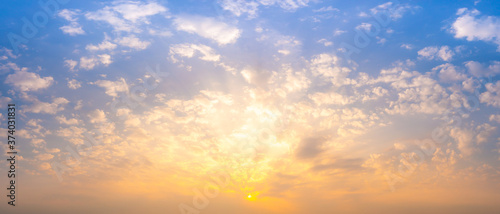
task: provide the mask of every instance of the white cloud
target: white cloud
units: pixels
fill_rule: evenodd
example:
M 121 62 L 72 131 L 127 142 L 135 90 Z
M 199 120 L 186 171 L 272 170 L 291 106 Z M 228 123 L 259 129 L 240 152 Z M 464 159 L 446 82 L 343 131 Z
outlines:
M 494 121 L 498 123 L 500 123 L 500 115 L 498 114 L 494 115 L 490 115 L 489 120 L 490 121 Z
M 56 119 L 60 124 L 72 125 L 76 125 L 80 122 L 75 118 L 68 119 L 63 115 L 59 116 L 57 116 Z
M 346 33 L 347 31 L 336 29 L 334 32 L 334 36 L 336 36 Z
M 385 44 L 386 41 L 387 43 L 387 39 L 386 38 L 382 38 L 377 36 L 376 39 L 378 40 L 377 43 L 378 44 Z
M 58 14 L 58 16 L 63 18 L 70 22 L 70 24 L 65 26 L 60 27 L 60 28 L 63 32 L 64 33 L 73 36 L 85 34 L 85 32 L 77 21 L 79 19 L 75 16 L 79 16 L 80 10 L 74 10 L 62 9 Z
M 114 6 L 107 6 L 97 11 L 93 12 L 89 12 L 85 14 L 85 17 L 90 20 L 101 21 L 106 22 L 112 26 L 115 31 L 136 32 L 142 31 L 139 28 L 140 24 L 149 24 L 148 16 L 152 16 L 167 11 L 167 9 L 159 4 L 154 2 L 145 3 L 130 1 L 122 2 L 116 1 Z
M 40 89 L 48 88 L 53 82 L 53 77 L 40 77 L 39 74 L 28 72 L 24 70 L 21 70 L 17 71 L 13 74 L 8 75 L 5 81 L 5 83 L 13 85 L 16 88 L 21 91 L 36 91 Z
M 131 1 L 127 1 L 126 3 L 120 4 L 117 5 L 113 7 L 113 9 L 122 15 L 124 19 L 134 22 L 145 18 L 145 17 L 154 15 L 158 14 L 162 12 L 166 12 L 167 10 L 166 8 L 159 4 L 154 2 L 146 3 L 135 2 Z
M 171 31 L 167 30 L 155 30 L 151 29 L 147 32 L 149 32 L 149 34 L 156 36 L 169 37 L 173 35 Z
M 103 123 L 107 121 L 106 116 L 106 115 L 103 110 L 97 109 L 88 114 L 90 124 L 91 123 Z
M 111 50 L 115 49 L 117 46 L 117 45 L 108 41 L 103 41 L 103 42 L 97 45 L 91 45 L 93 44 L 87 45 L 85 49 L 91 51 Z
M 60 27 L 60 28 L 63 32 L 64 33 L 69 35 L 72 36 L 80 35 L 85 34 L 85 32 L 82 28 L 81 26 L 72 24 L 70 25 L 68 25 Z
M 305 7 L 309 1 L 310 0 L 258 0 L 259 3 L 265 6 L 275 5 L 276 4 L 280 6 L 282 8 L 286 10 L 292 11 L 297 9 L 301 7 Z
M 67 86 L 71 89 L 77 89 L 81 87 L 81 83 L 74 79 L 70 80 L 69 80 L 67 84 Z
M 235 43 L 240 36 L 241 31 L 235 27 L 227 25 L 227 24 L 216 20 L 213 18 L 197 16 L 179 16 L 174 20 L 174 24 L 177 30 L 197 34 L 202 37 L 214 40 L 220 45 L 230 44 Z
M 491 76 L 495 75 L 500 74 L 500 61 L 494 61 L 487 67 L 480 63 L 475 61 L 469 61 L 464 64 L 467 68 L 469 73 L 476 77 L 482 77 Z
M 137 38 L 138 37 L 133 36 L 129 36 L 127 37 L 123 37 L 116 40 L 117 43 L 123 46 L 124 46 L 136 49 L 137 50 L 143 50 L 147 48 L 151 43 L 147 41 L 142 41 Z
M 67 21 L 74 22 L 78 20 L 79 19 L 75 17 L 79 14 L 80 11 L 78 10 L 74 10 L 62 9 L 58 14 L 58 16 L 63 18 L 67 20 Z
M 435 46 L 430 46 L 424 48 L 417 52 L 420 57 L 431 60 L 436 59 L 440 59 L 446 61 L 450 61 L 455 54 L 449 47 L 450 46 L 443 46 L 439 47 Z
M 319 9 L 313 10 L 313 12 L 324 12 L 333 11 L 337 11 L 338 13 L 339 9 L 335 8 L 331 7 L 333 6 L 329 6 L 327 7 L 323 7 Z
M 431 70 L 435 71 L 439 70 L 439 77 L 441 81 L 446 82 L 451 82 L 462 81 L 466 79 L 467 79 L 467 75 L 464 74 L 464 73 L 457 71 L 457 67 L 449 63 L 447 63 L 435 67 Z
M 64 65 L 70 69 L 70 71 L 75 71 L 75 67 L 77 66 L 78 62 L 79 61 L 71 60 L 65 60 L 64 63 Z
M 360 25 L 356 26 L 356 29 L 364 30 L 366 31 L 370 31 L 370 30 L 372 26 L 372 24 L 368 23 L 361 23 Z
M 245 13 L 247 13 L 250 19 L 251 18 L 255 18 L 257 15 L 258 8 L 259 4 L 258 3 L 253 1 L 237 0 L 221 0 L 223 1 L 219 1 L 219 3 L 224 10 L 227 10 L 234 14 L 234 15 L 239 17 L 240 16 Z
M 413 48 L 414 47 L 410 44 L 403 44 L 399 47 L 404 48 L 408 50 L 412 50 Z
M 111 58 L 111 56 L 107 54 L 102 54 L 100 55 L 88 57 L 81 57 L 80 60 L 80 68 L 87 70 L 91 70 L 92 69 L 96 66 L 102 64 L 106 66 L 112 63 Z
M 128 88 L 129 88 L 125 80 L 126 79 L 121 78 L 120 79 L 114 82 L 113 81 L 105 80 L 98 80 L 91 84 L 94 84 L 100 87 L 105 88 L 105 93 L 110 96 L 115 97 L 116 97 L 119 95 L 116 93 L 121 92 L 128 92 Z
M 317 42 L 322 44 L 327 47 L 333 45 L 333 43 L 332 42 L 327 40 L 323 38 L 323 39 L 318 40 Z
M 484 93 L 480 94 L 480 101 L 489 105 L 496 107 L 500 107 L 500 81 L 498 81 L 494 84 L 492 83 L 488 83 L 484 86 L 486 86 L 486 90 Z
M 287 55 L 293 52 L 296 52 L 297 47 L 299 47 L 302 43 L 294 37 L 290 36 L 279 36 L 273 45 L 280 49 L 278 51 L 278 52 L 284 55 Z
M 65 98 L 61 97 L 54 98 L 52 103 L 43 102 L 39 100 L 35 97 L 33 97 L 25 95 L 25 99 L 32 102 L 32 105 L 28 106 L 24 106 L 23 109 L 26 111 L 24 112 L 40 113 L 55 114 L 60 111 L 64 110 L 64 105 L 65 105 L 70 102 Z
M 257 17 L 258 7 L 261 6 L 268 6 L 277 5 L 284 9 L 288 11 L 293 11 L 301 7 L 305 7 L 310 0 L 259 0 L 255 1 L 237 0 L 218 0 L 219 3 L 223 9 L 229 11 L 238 17 L 246 13 L 249 18 L 253 18 Z M 326 11 L 336 10 L 330 6 L 330 7 L 322 9 Z
M 471 11 L 465 8 L 461 8 L 456 12 L 459 16 L 451 26 L 451 32 L 455 34 L 455 38 L 466 38 L 467 41 L 475 41 L 479 40 L 483 41 L 492 42 L 498 45 L 497 51 L 500 52 L 500 18 L 493 16 L 485 16 L 477 17 L 481 13 L 475 9 Z
M 397 3 L 395 4 L 392 2 L 387 2 L 385 3 L 377 6 L 371 9 L 370 10 L 372 14 L 386 13 L 394 20 L 396 20 L 402 18 L 403 16 L 407 11 L 411 11 L 415 10 L 419 8 L 418 6 L 411 6 L 407 4 L 401 4 Z
M 8 49 L 4 47 L 0 49 L 0 53 L 4 53 L 4 55 L 2 56 L 0 56 L 0 60 L 5 60 L 10 58 L 15 59 L 19 56 L 14 54 L 13 55 L 12 50 Z
M 202 56 L 198 57 L 201 59 L 207 61 L 219 61 L 220 59 L 220 55 L 216 54 L 216 52 L 210 47 L 205 45 L 199 44 L 198 45 L 194 44 L 184 43 L 186 44 L 181 44 L 171 45 L 169 53 L 171 58 L 173 62 L 177 62 L 178 61 L 175 57 L 176 54 L 178 56 L 190 58 L 194 56 L 196 52 L 200 53 Z

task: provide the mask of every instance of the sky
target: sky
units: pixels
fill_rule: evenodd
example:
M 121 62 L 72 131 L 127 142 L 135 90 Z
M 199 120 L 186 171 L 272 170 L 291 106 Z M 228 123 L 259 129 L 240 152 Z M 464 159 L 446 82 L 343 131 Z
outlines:
M 8 205 L 9 197 L 3 196 L 0 213 L 80 214 L 137 213 L 239 214 L 268 213 L 298 214 L 319 213 L 500 213 L 500 207 L 500 47 L 500 3 L 493 0 L 441 1 L 233 0 L 192 0 L 102 1 L 43 0 L 39 1 L 2 1 L 0 9 L 0 130 L 2 137 L 1 185 L 7 188 L 11 179 L 6 176 L 10 165 L 7 160 L 8 104 L 16 105 L 16 206 Z

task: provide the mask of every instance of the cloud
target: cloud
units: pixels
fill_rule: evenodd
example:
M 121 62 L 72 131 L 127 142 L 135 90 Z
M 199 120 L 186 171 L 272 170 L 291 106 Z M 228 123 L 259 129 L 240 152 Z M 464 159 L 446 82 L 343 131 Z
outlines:
M 227 24 L 216 20 L 213 18 L 198 16 L 179 16 L 174 20 L 174 24 L 177 30 L 197 34 L 202 37 L 214 40 L 216 42 L 220 45 L 223 45 L 235 43 L 240 36 L 241 31 L 235 27 L 227 25 Z
M 258 6 L 268 6 L 277 5 L 283 9 L 289 11 L 293 11 L 301 7 L 305 7 L 310 0 L 259 0 L 255 1 L 237 0 L 219 0 L 218 2 L 224 10 L 230 11 L 233 14 L 238 17 L 246 13 L 249 18 L 257 18 Z M 326 11 L 334 10 L 335 8 L 330 7 L 322 9 Z
M 216 52 L 210 47 L 205 45 L 199 44 L 198 45 L 194 44 L 184 43 L 185 44 L 180 44 L 172 45 L 170 48 L 169 54 L 173 62 L 179 61 L 175 58 L 176 54 L 177 56 L 191 58 L 197 53 L 201 54 L 200 58 L 199 59 L 207 61 L 211 61 L 215 62 L 220 60 L 220 55 L 216 54 Z
M 98 10 L 94 12 L 89 12 L 85 14 L 85 17 L 90 20 L 101 21 L 105 22 L 112 26 L 115 31 L 136 32 L 142 31 L 139 28 L 141 24 L 149 24 L 148 17 L 167 11 L 167 8 L 164 7 L 155 2 L 143 3 L 142 2 L 128 1 L 123 2 L 119 1 L 115 1 L 113 6 L 106 6 L 102 9 Z
M 372 14 L 376 14 L 385 13 L 384 15 L 388 15 L 390 17 L 394 20 L 396 20 L 402 18 L 404 14 L 408 11 L 413 11 L 419 8 L 418 6 L 412 6 L 408 4 L 402 4 L 390 2 L 385 2 L 387 3 L 381 4 L 369 10 Z
M 372 29 L 372 24 L 368 23 L 361 23 L 360 25 L 356 26 L 356 29 L 368 31 L 370 31 L 371 27 Z
M 440 70 L 439 71 L 439 77 L 441 81 L 446 82 L 453 82 L 462 81 L 466 79 L 467 79 L 467 75 L 464 74 L 464 73 L 457 71 L 457 67 L 449 63 L 447 63 L 435 67 L 431 70 L 436 71 Z
M 60 27 L 60 28 L 63 32 L 64 33 L 73 36 L 85 34 L 85 32 L 77 21 L 79 19 L 75 17 L 78 16 L 80 12 L 80 10 L 74 10 L 62 9 L 58 14 L 58 16 L 63 18 L 70 22 L 70 25 L 68 25 Z
M 500 61 L 494 61 L 487 67 L 480 63 L 475 61 L 469 61 L 464 64 L 467 68 L 469 73 L 476 77 L 482 77 L 493 76 L 499 74 L 500 74 Z
M 333 35 L 336 36 L 346 33 L 347 31 L 337 29 L 335 30 Z
M 287 55 L 293 52 L 297 52 L 297 47 L 300 47 L 302 43 L 294 37 L 292 36 L 279 36 L 275 42 L 274 45 L 275 47 L 279 48 L 278 52 L 284 55 Z
M 0 55 L 0 60 L 6 60 L 10 58 L 13 59 L 15 59 L 19 56 L 14 54 L 13 55 L 12 50 L 8 49 L 4 47 L 0 49 L 0 53 L 4 54 L 1 57 Z
M 129 47 L 138 50 L 143 50 L 147 48 L 151 43 L 147 41 L 140 41 L 137 37 L 133 36 L 127 36 L 129 37 L 124 37 L 117 39 L 116 38 L 116 42 L 122 46 Z
M 112 57 L 108 54 L 102 54 L 100 55 L 88 57 L 81 57 L 80 60 L 80 68 L 87 70 L 91 70 L 92 69 L 96 66 L 102 64 L 106 66 L 112 63 L 111 58 Z
M 498 81 L 494 84 L 492 83 L 488 83 L 484 86 L 486 87 L 486 91 L 479 95 L 481 96 L 479 97 L 481 102 L 495 107 L 500 107 L 500 81 Z
M 88 114 L 90 124 L 91 123 L 103 123 L 107 121 L 106 115 L 103 110 L 97 109 Z
M 402 44 L 400 47 L 408 50 L 412 50 L 413 48 L 414 47 L 410 44 Z
M 70 80 L 69 80 L 67 84 L 67 86 L 71 89 L 77 89 L 81 87 L 81 83 L 74 79 Z
M 64 111 L 64 105 L 65 105 L 70 102 L 66 99 L 62 97 L 53 98 L 53 99 L 52 103 L 43 102 L 39 100 L 35 97 L 24 95 L 25 99 L 32 102 L 32 104 L 28 106 L 23 106 L 24 112 L 40 113 L 55 114 L 60 111 Z
M 250 19 L 251 18 L 255 18 L 257 15 L 258 8 L 259 4 L 258 3 L 254 1 L 236 0 L 220 0 L 219 3 L 224 10 L 227 10 L 234 14 L 234 15 L 239 17 L 240 16 L 245 13 L 247 13 Z
M 450 61 L 455 54 L 449 47 L 450 46 L 443 46 L 439 47 L 435 46 L 430 46 L 424 48 L 417 52 L 420 57 L 431 60 L 436 59 L 440 59 L 446 61 Z
M 478 17 L 481 13 L 477 10 L 469 10 L 465 8 L 460 8 L 457 12 L 458 17 L 452 25 L 450 29 L 453 34 L 455 38 L 464 38 L 468 41 L 481 41 L 492 42 L 498 45 L 497 51 L 500 52 L 500 19 L 495 16 L 482 16 Z
M 295 152 L 296 157 L 300 159 L 309 159 L 317 157 L 319 155 L 324 152 L 324 146 L 323 146 L 326 140 L 322 138 L 304 138 L 306 139 L 302 139 L 296 151 Z
M 59 28 L 66 34 L 73 36 L 85 34 L 85 32 L 82 28 L 81 26 L 75 25 L 67 25 Z
M 113 9 L 122 15 L 124 19 L 134 22 L 138 22 L 137 21 L 145 18 L 146 17 L 158 14 L 167 11 L 167 9 L 161 5 L 155 2 L 144 3 L 138 2 L 128 1 L 128 2 L 116 5 L 117 6 L 112 7 Z
M 333 45 L 333 42 L 327 40 L 323 38 L 323 39 L 318 40 L 317 43 L 321 43 L 322 44 L 326 47 Z
M 116 97 L 119 95 L 116 93 L 121 92 L 126 92 L 130 91 L 128 89 L 129 87 L 126 82 L 125 79 L 121 78 L 120 79 L 114 82 L 113 81 L 105 80 L 98 80 L 91 84 L 94 84 L 100 87 L 105 88 L 105 93 L 110 96 L 115 97 Z
M 56 119 L 60 124 L 71 125 L 78 125 L 79 122 L 78 119 L 74 118 L 68 119 L 63 115 L 59 116 L 57 116 Z
M 80 10 L 74 10 L 62 9 L 58 14 L 58 16 L 63 18 L 67 20 L 68 21 L 73 22 L 75 22 L 79 19 L 75 17 L 80 14 Z
M 327 7 L 323 7 L 319 9 L 313 10 L 313 12 L 325 12 L 334 11 L 338 11 L 336 12 L 340 11 L 339 9 L 335 8 L 331 7 L 333 6 L 329 6 Z
M 117 45 L 108 41 L 103 41 L 103 42 L 97 45 L 93 45 L 91 44 L 87 45 L 85 49 L 91 51 L 97 51 L 108 50 L 112 50 L 116 48 L 117 46 Z
M 495 114 L 497 115 L 490 115 L 489 120 L 490 121 L 494 121 L 498 123 L 500 123 L 500 114 Z
M 17 71 L 13 74 L 8 75 L 5 81 L 5 83 L 13 85 L 13 86 L 19 90 L 24 92 L 27 91 L 36 91 L 42 89 L 48 88 L 53 82 L 53 77 L 40 77 L 38 74 L 25 71 L 26 70 L 21 70 Z
M 65 67 L 67 67 L 71 70 L 69 71 L 75 71 L 75 67 L 78 65 L 78 61 L 73 60 L 69 59 L 71 60 L 65 60 L 64 63 Z

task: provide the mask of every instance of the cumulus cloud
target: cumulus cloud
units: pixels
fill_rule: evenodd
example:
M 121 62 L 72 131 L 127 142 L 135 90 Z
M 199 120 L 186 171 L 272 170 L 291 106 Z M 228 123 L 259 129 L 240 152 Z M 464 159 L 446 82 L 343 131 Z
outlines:
M 106 115 L 103 110 L 97 109 L 88 114 L 90 124 L 91 123 L 103 123 L 107 121 Z
M 438 75 L 441 81 L 446 82 L 451 82 L 462 81 L 466 79 L 467 77 L 468 76 L 461 72 L 459 72 L 457 67 L 449 63 L 446 63 L 433 68 L 432 70 L 435 71 L 439 71 L 439 73 Z
M 500 107 L 500 81 L 498 81 L 494 84 L 492 83 L 488 83 L 484 86 L 486 87 L 486 91 L 484 93 L 480 94 L 480 101 L 489 105 L 496 107 Z
M 495 16 L 479 16 L 480 12 L 477 10 L 469 10 L 466 8 L 462 8 L 457 11 L 458 17 L 452 25 L 450 30 L 454 34 L 455 38 L 464 38 L 468 41 L 481 41 L 492 42 L 498 45 L 497 51 L 500 52 L 500 19 Z
M 85 34 L 85 32 L 82 28 L 81 26 L 72 24 L 73 25 L 68 25 L 60 27 L 61 30 L 66 34 L 73 36 Z
M 469 73 L 476 77 L 482 77 L 493 76 L 499 74 L 500 74 L 500 61 L 493 61 L 490 65 L 486 66 L 476 61 L 469 61 L 464 64 L 467 68 Z
M 24 71 L 26 70 L 20 70 L 18 71 L 17 71 L 13 74 L 8 75 L 5 81 L 5 83 L 13 85 L 16 88 L 21 91 L 36 91 L 42 89 L 48 88 L 53 82 L 53 77 L 40 77 L 40 75 L 35 73 Z
M 137 38 L 138 37 L 132 36 L 127 36 L 129 37 L 125 37 L 119 38 L 115 41 L 122 46 L 129 47 L 138 50 L 143 50 L 147 48 L 151 43 L 147 41 L 142 41 Z
M 71 89 L 77 89 L 81 87 L 81 83 L 78 81 L 74 79 L 70 79 L 72 80 L 68 80 L 67 86 Z
M 59 11 L 58 16 L 63 18 L 70 22 L 70 23 L 71 24 L 60 27 L 60 28 L 63 32 L 64 33 L 73 36 L 85 34 L 85 32 L 82 28 L 80 24 L 79 25 L 77 16 L 80 14 L 80 10 L 76 10 L 62 9 L 63 10 Z
M 366 31 L 370 31 L 371 27 L 372 29 L 372 24 L 368 23 L 361 23 L 360 25 L 356 26 L 356 29 L 364 30 Z
M 333 45 L 333 42 L 327 40 L 323 38 L 323 39 L 318 40 L 317 43 L 321 43 L 322 44 L 326 47 Z
M 412 50 L 413 48 L 414 47 L 410 44 L 402 44 L 400 47 L 408 50 Z
M 413 11 L 419 8 L 418 6 L 412 6 L 408 4 L 404 4 L 389 2 L 385 2 L 387 3 L 381 4 L 369 10 L 373 14 L 377 14 L 384 13 L 390 17 L 394 20 L 396 20 L 402 18 L 405 13 L 409 11 Z
M 241 32 L 238 28 L 229 25 L 223 22 L 218 21 L 213 18 L 208 17 L 196 16 L 179 16 L 174 20 L 174 24 L 177 30 L 199 35 L 199 36 L 213 40 L 219 44 L 219 45 L 223 45 L 235 43 L 240 36 Z
M 258 7 L 261 6 L 268 6 L 277 5 L 283 9 L 289 11 L 293 11 L 301 7 L 305 7 L 310 0 L 258 0 L 254 1 L 238 0 L 219 0 L 218 2 L 224 10 L 230 11 L 232 13 L 236 16 L 240 16 L 246 13 L 249 18 L 253 18 L 257 17 Z M 331 7 L 325 8 L 321 9 L 325 11 L 330 11 L 336 9 Z
M 440 59 L 444 61 L 450 61 L 455 54 L 449 47 L 450 46 L 443 46 L 439 47 L 435 46 L 431 46 L 423 48 L 419 52 L 418 50 L 418 55 L 423 58 L 431 60 L 436 59 Z
M 81 57 L 79 62 L 80 68 L 87 70 L 91 70 L 92 69 L 96 66 L 101 64 L 106 66 L 112 63 L 111 58 L 112 57 L 108 54 L 102 54 L 100 55 L 88 57 Z
M 70 60 L 65 60 L 64 63 L 65 67 L 68 67 L 70 71 L 75 71 L 76 66 L 78 65 L 78 61 L 73 60 L 69 59 Z
M 110 96 L 114 97 L 118 96 L 118 92 L 128 92 L 128 89 L 129 87 L 126 82 L 125 79 L 121 78 L 119 80 L 112 82 L 114 81 L 104 80 L 98 80 L 91 84 L 94 84 L 100 87 L 105 88 L 105 93 Z
M 64 115 L 60 115 L 62 116 L 57 116 L 56 119 L 60 124 L 71 125 L 78 125 L 79 122 L 78 119 L 74 118 L 67 119 Z
M 500 115 L 498 114 L 494 115 L 490 115 L 489 120 L 489 121 L 493 121 L 499 123 L 500 123 Z
M 115 31 L 136 32 L 140 32 L 140 24 L 149 24 L 148 17 L 167 11 L 167 8 L 164 7 L 155 2 L 150 2 L 146 3 L 142 2 L 130 1 L 120 2 L 122 1 L 116 1 L 113 6 L 106 6 L 102 9 L 92 12 L 85 13 L 85 17 L 90 20 L 101 21 L 105 22 L 112 26 Z
M 25 99 L 32 102 L 32 104 L 28 106 L 23 106 L 24 112 L 40 113 L 55 114 L 60 111 L 64 111 L 64 106 L 70 102 L 66 99 L 62 97 L 53 98 L 52 103 L 45 102 L 38 100 L 36 97 L 25 95 L 24 96 Z
M 85 49 L 91 51 L 97 51 L 108 50 L 112 50 L 116 48 L 117 46 L 117 45 L 108 41 L 103 41 L 103 42 L 97 45 L 93 45 L 91 44 L 87 45 Z
M 215 62 L 220 60 L 220 55 L 216 54 L 216 52 L 210 47 L 205 45 L 199 44 L 195 44 L 183 43 L 185 44 L 180 44 L 172 45 L 169 52 L 171 60 L 176 63 L 179 60 L 174 57 L 177 56 L 191 58 L 197 53 L 201 54 L 200 58 L 199 59 L 207 61 L 213 61 Z

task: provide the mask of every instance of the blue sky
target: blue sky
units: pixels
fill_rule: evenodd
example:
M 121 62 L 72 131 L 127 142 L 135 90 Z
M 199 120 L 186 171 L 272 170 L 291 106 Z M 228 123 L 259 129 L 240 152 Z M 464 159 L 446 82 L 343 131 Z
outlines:
M 252 213 L 306 213 L 333 210 L 341 213 L 388 212 L 406 212 L 405 208 L 390 204 L 398 203 L 426 213 L 469 211 L 498 212 L 498 195 L 500 172 L 500 137 L 498 133 L 500 100 L 500 17 L 497 1 L 337 1 L 301 0 L 135 1 L 54 1 L 48 12 L 36 1 L 5 1 L 0 9 L 1 30 L 0 45 L 0 104 L 15 103 L 19 111 L 17 131 L 22 168 L 20 172 L 25 197 L 20 200 L 27 205 L 12 212 L 64 213 L 70 210 L 97 213 L 117 212 L 125 200 L 147 204 L 151 213 L 177 213 L 179 204 L 187 204 L 204 213 L 232 213 L 236 210 Z M 192 189 L 207 184 L 209 175 L 224 171 L 231 181 L 206 207 L 189 204 L 194 194 Z M 127 212 L 134 213 L 143 208 L 139 205 L 126 205 Z M 110 201 L 101 207 L 86 206 L 95 200 Z M 1 130 L 5 133 L 6 115 L 1 112 Z M 81 204 L 69 200 L 81 197 Z M 478 199 L 471 200 L 464 195 L 473 195 Z M 0 210 L 4 211 L 11 208 L 1 205 Z M 53 199 L 41 198 L 49 194 Z

